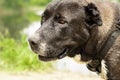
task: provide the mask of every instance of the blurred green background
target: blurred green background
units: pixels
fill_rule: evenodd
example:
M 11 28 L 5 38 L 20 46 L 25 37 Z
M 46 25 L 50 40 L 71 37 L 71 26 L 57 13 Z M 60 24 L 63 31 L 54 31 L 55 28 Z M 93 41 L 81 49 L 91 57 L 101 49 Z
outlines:
M 38 10 L 43 10 L 44 8 L 50 0 L 0 0 L 0 70 L 3 71 L 23 71 L 27 70 L 36 71 L 48 69 L 51 65 L 52 64 L 48 63 L 41 62 L 38 60 L 36 55 L 31 52 L 28 46 L 26 35 L 22 34 L 24 32 L 22 32 L 24 28 L 28 27 L 28 25 L 34 21 L 40 21 L 40 16 L 39 16 L 34 13 Z
M 52 1 L 50 0 L 0 0 L 0 70 L 3 71 L 42 71 L 46 69 L 48 69 L 52 67 L 51 63 L 47 63 L 41 62 L 38 60 L 36 55 L 31 52 L 28 46 L 27 39 L 26 40 L 26 35 L 22 34 L 24 32 L 22 32 L 24 28 L 28 27 L 29 24 L 35 21 L 40 21 L 40 16 L 36 15 L 35 11 L 36 12 L 38 10 L 44 10 L 44 9 L 48 2 Z M 112 0 L 114 1 L 116 0 Z

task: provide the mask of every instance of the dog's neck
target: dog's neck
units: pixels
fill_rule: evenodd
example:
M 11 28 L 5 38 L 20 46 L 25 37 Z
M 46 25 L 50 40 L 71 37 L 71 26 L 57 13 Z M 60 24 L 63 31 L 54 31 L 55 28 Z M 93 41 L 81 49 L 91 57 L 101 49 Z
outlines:
M 81 51 L 81 57 L 83 61 L 87 61 L 87 58 L 89 60 L 93 57 L 94 57 L 95 54 L 98 53 L 102 46 L 105 42 L 108 37 L 109 33 L 110 34 L 114 27 L 114 25 L 116 18 L 115 17 L 117 16 L 113 15 L 110 15 L 115 13 L 115 11 L 113 10 L 104 9 L 101 5 L 100 7 L 97 8 L 100 10 L 100 11 L 103 23 L 103 25 L 99 27 L 95 27 L 92 29 L 90 34 L 91 34 L 90 38 L 89 39 L 84 47 L 82 51 L 84 52 L 82 53 Z M 105 11 L 106 13 L 107 14 L 104 13 Z
M 99 35 L 99 30 L 97 27 L 93 29 L 91 35 L 89 39 L 86 43 L 82 48 L 80 53 L 81 55 L 81 59 L 82 61 L 86 61 L 91 60 L 98 52 L 99 54 L 99 52 L 101 48 L 104 44 L 106 40 L 107 40 L 109 35 L 112 31 L 112 29 L 111 29 L 105 34 L 104 35 L 104 36 Z

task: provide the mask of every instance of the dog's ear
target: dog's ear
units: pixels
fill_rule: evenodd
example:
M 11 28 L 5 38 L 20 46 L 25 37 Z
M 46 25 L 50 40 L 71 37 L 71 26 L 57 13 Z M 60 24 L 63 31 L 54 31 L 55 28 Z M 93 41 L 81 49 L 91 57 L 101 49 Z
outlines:
M 91 3 L 90 3 L 86 6 L 83 7 L 85 8 L 86 20 L 85 18 L 86 24 L 90 27 L 88 28 L 92 28 L 96 26 L 101 26 L 102 25 L 102 21 L 100 13 L 98 9 L 95 4 Z

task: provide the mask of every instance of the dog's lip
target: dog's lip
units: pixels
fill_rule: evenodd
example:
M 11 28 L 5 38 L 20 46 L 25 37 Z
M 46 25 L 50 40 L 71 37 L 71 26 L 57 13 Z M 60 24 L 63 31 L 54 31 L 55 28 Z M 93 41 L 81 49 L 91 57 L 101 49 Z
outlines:
M 67 56 L 67 51 L 68 51 L 66 47 L 64 50 L 63 48 L 63 50 L 57 57 L 58 59 L 62 59 L 63 58 L 66 56 Z
M 52 57 L 47 57 L 38 55 L 39 60 L 44 61 L 51 61 L 56 59 L 58 58 Z
M 61 59 L 65 57 L 66 55 L 67 57 L 67 51 L 68 51 L 65 47 L 65 50 L 64 48 L 62 52 L 58 54 L 58 56 L 49 57 L 45 56 L 38 55 L 39 59 L 39 60 L 46 61 L 50 61 L 58 59 Z

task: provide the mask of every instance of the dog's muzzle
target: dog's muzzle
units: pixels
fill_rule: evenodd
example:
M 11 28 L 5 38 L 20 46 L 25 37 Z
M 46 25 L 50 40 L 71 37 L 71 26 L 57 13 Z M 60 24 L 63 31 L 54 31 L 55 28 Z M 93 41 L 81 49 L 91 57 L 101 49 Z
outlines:
M 68 50 L 67 48 L 63 48 L 63 49 L 59 50 L 59 48 L 55 50 L 52 50 L 52 49 L 51 50 L 47 50 L 46 46 L 47 44 L 46 43 L 40 43 L 35 41 L 33 38 L 32 39 L 30 38 L 28 39 L 28 41 L 32 50 L 34 53 L 38 54 L 39 60 L 41 60 L 41 61 L 51 61 L 51 60 L 61 59 L 64 58 L 65 56 L 67 56 Z M 47 51 L 46 50 L 47 50 Z

